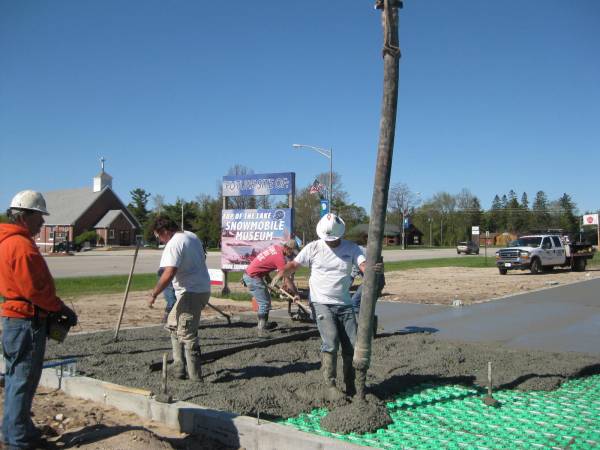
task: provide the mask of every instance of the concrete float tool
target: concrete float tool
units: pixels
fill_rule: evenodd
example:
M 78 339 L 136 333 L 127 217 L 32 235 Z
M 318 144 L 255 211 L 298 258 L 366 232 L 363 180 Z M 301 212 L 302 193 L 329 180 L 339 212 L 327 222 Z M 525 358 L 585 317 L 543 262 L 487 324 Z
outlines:
M 120 313 L 117 324 L 114 337 L 114 342 L 118 342 L 118 335 L 123 316 L 128 295 L 130 287 L 135 266 L 139 250 L 140 244 L 139 241 L 136 246 L 133 259 L 131 268 L 127 282 L 123 299 L 121 308 Z
M 209 303 L 207 303 L 207 306 L 219 313 L 221 316 L 225 317 L 228 323 L 228 325 L 231 325 L 231 315 L 228 314 L 224 312 L 220 309 Z

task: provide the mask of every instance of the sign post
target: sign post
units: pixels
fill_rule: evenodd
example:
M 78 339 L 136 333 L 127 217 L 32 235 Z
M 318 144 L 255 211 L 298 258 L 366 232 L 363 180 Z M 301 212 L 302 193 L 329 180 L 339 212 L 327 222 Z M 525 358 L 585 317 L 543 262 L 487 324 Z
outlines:
M 480 241 L 479 237 L 480 233 L 480 229 L 479 226 L 472 226 L 471 233 L 471 240 L 477 243 L 478 247 L 480 245 Z
M 486 239 L 485 237 L 485 251 L 484 249 L 485 255 L 485 265 L 487 268 L 487 252 L 488 242 L 490 234 L 490 233 L 487 229 L 485 232 Z
M 321 199 L 320 202 L 320 217 L 322 217 L 327 214 L 329 213 L 329 201 L 326 199 Z
M 593 214 L 587 214 L 582 216 L 582 219 L 583 225 L 596 225 L 597 227 L 597 249 L 600 250 L 600 226 L 599 215 L 600 214 L 597 213 Z

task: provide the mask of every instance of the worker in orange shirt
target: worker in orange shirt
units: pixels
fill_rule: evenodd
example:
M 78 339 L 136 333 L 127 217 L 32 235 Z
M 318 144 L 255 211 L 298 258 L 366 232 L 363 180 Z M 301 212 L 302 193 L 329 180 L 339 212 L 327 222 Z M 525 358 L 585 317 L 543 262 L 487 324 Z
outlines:
M 38 234 L 44 222 L 43 216 L 48 214 L 43 196 L 38 192 L 27 190 L 15 195 L 7 212 L 9 223 L 0 224 L 0 296 L 4 297 L 0 312 L 2 323 L 2 345 L 5 364 L 5 390 L 2 438 L 5 448 L 12 449 L 32 448 L 40 445 L 41 433 L 34 425 L 31 419 L 31 405 L 41 375 L 48 331 L 47 324 L 49 313 L 59 314 L 68 326 L 74 326 L 77 322 L 77 315 L 57 297 L 53 280 L 45 261 L 32 238 Z

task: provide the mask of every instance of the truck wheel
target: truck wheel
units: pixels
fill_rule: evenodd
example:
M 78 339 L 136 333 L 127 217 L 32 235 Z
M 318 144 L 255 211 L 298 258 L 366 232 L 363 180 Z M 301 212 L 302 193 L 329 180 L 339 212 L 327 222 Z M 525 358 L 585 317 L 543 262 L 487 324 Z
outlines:
M 538 274 L 541 272 L 542 268 L 542 266 L 540 261 L 538 258 L 534 258 L 531 263 L 530 268 L 530 272 L 533 274 Z
M 506 275 L 508 271 L 507 270 L 506 268 L 499 268 L 499 271 L 500 275 Z
M 586 266 L 587 260 L 584 258 L 576 258 L 575 261 L 573 269 L 574 271 L 581 272 L 586 270 Z

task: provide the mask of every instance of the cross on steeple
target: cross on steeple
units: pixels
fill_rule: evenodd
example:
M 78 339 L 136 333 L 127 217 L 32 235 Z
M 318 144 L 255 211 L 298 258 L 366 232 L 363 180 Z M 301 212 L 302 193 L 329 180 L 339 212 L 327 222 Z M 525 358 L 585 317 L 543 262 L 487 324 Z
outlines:
M 101 167 L 101 171 L 104 172 L 104 162 L 107 160 L 102 156 L 101 158 L 100 156 Z

